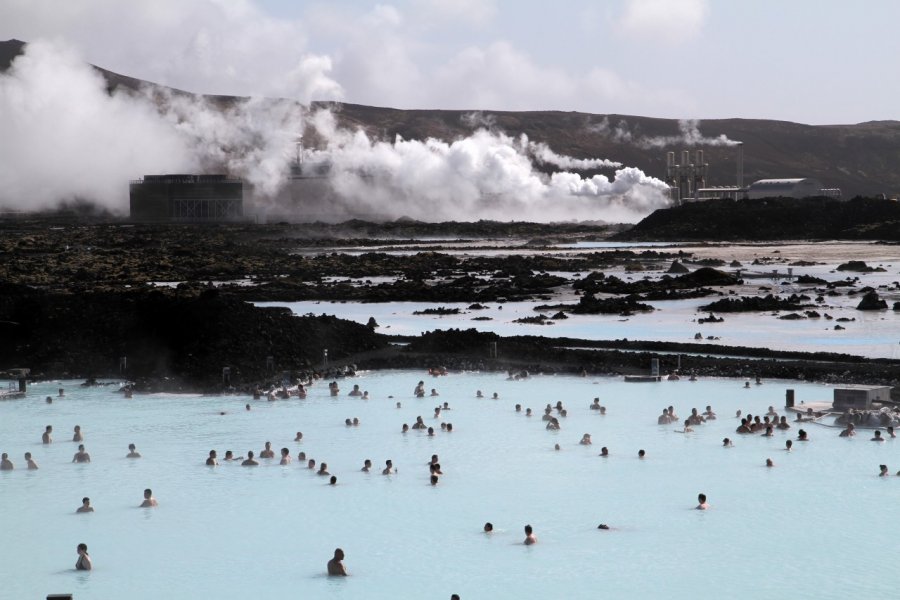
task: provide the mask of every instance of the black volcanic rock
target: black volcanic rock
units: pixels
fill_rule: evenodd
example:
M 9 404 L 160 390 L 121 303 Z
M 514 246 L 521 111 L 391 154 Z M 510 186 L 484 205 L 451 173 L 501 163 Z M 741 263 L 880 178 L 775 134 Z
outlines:
M 888 306 L 886 301 L 880 298 L 877 292 L 873 291 L 870 291 L 865 294 L 860 302 L 857 306 L 857 310 L 886 310 Z
M 677 260 L 672 263 L 670 267 L 667 271 L 667 273 L 672 274 L 685 274 L 690 272 L 690 270 Z
M 808 198 L 802 199 L 779 198 L 750 200 L 712 200 L 657 210 L 629 230 L 615 235 L 612 239 L 638 241 L 720 240 L 725 241 L 750 240 L 817 239 L 875 240 L 900 241 L 900 203 L 882 199 L 861 198 L 845 201 L 822 198 Z
M 128 370 L 122 375 L 134 379 L 149 378 L 178 382 L 171 387 L 197 390 L 221 386 L 223 367 L 230 367 L 233 386 L 261 380 L 274 374 L 266 371 L 267 356 L 273 356 L 276 373 L 304 371 L 321 362 L 325 348 L 331 359 L 336 361 L 356 353 L 384 348 L 388 342 L 368 327 L 329 316 L 295 317 L 285 308 L 262 308 L 221 295 L 213 288 L 196 295 L 152 290 L 125 292 L 87 292 L 76 294 L 56 294 L 0 283 L 0 317 L 4 343 L 0 345 L 0 366 L 29 366 L 34 374 L 56 377 L 85 377 L 118 374 L 119 357 L 127 357 Z
M 838 266 L 836 270 L 841 271 L 862 272 L 866 273 L 875 272 L 884 272 L 885 270 L 879 267 L 871 267 L 863 261 L 848 261 L 847 263 L 843 263 Z

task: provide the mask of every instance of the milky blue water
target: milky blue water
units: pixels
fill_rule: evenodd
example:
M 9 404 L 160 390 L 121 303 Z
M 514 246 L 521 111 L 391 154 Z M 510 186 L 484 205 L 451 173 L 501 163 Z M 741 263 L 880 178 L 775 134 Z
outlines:
M 900 440 L 870 443 L 867 432 L 852 440 L 837 438 L 838 430 L 809 425 L 811 441 L 785 453 L 784 440 L 796 436 L 796 428 L 770 438 L 735 435 L 735 410 L 760 414 L 771 404 L 781 411 L 786 387 L 795 388 L 798 402 L 831 399 L 831 387 L 772 381 L 747 389 L 735 380 L 627 384 L 619 380 L 548 376 L 508 382 L 502 375 L 470 373 L 430 379 L 415 371 L 384 371 L 342 381 L 342 395 L 331 399 L 323 382 L 313 387 L 307 400 L 269 402 L 234 396 L 145 395 L 126 400 L 108 388 L 83 389 L 66 381 L 66 397 L 47 405 L 42 398 L 57 391 L 55 382 L 33 386 L 27 399 L 0 403 L 0 451 L 10 453 L 17 470 L 0 473 L 1 598 L 17 600 L 70 591 L 77 600 L 120 598 L 450 598 L 559 598 L 858 597 L 895 594 L 893 543 L 900 532 L 895 508 L 900 500 L 900 477 L 876 478 L 879 463 L 900 470 Z M 284 467 L 266 459 L 258 469 L 226 464 L 210 469 L 203 464 L 209 450 L 260 451 L 267 440 L 327 463 L 340 482 L 333 488 L 298 462 Z M 721 417 L 686 435 L 656 424 L 657 414 L 670 403 L 681 417 L 710 403 Z M 436 427 L 433 408 L 440 400 L 453 407 L 442 419 L 453 423 L 453 433 L 399 432 L 418 415 Z M 560 432 L 547 431 L 539 416 L 545 404 L 561 400 L 568 409 Z M 324 577 L 326 563 L 337 546 L 345 549 L 349 579 Z M 91 464 L 73 464 L 72 428 L 82 426 Z M 74 571 L 77 543 L 87 543 L 96 568 L 89 574 Z M 390 458 L 400 471 L 393 476 L 359 472 L 366 457 L 379 468 Z M 437 453 L 445 475 L 431 488 L 425 463 Z M 439 398 L 414 399 L 411 393 L 418 379 L 441 393 Z M 152 487 L 159 508 L 138 509 L 144 487 Z M 532 523 L 540 543 L 529 548 L 522 545 L 524 524 Z M 369 402 L 344 395 L 354 382 L 371 393 Z M 74 514 L 83 496 L 91 496 L 95 514 Z M 45 425 L 53 424 L 56 440 L 47 447 L 39 442 Z M 708 494 L 711 511 L 693 511 L 699 491 Z M 22 454 L 32 451 L 41 470 L 26 472 Z M 595 396 L 609 409 L 605 417 L 587 408 Z M 129 442 L 134 442 L 144 458 L 125 459 Z M 477 390 L 499 394 L 500 400 L 474 399 Z M 514 411 L 516 402 L 538 414 L 530 418 Z M 490 537 L 481 532 L 484 521 L 492 521 L 496 530 Z M 583 433 L 593 434 L 593 446 L 578 445 Z M 735 448 L 720 447 L 724 436 L 735 438 Z M 359 427 L 345 427 L 347 417 L 361 419 Z M 595 529 L 600 522 L 613 526 L 610 532 Z M 605 444 L 611 457 L 597 456 Z M 763 467 L 768 456 L 777 467 Z

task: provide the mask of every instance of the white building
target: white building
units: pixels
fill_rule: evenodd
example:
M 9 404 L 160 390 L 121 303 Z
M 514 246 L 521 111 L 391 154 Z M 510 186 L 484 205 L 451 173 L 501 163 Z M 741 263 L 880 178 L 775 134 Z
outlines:
M 794 178 L 790 179 L 765 179 L 756 181 L 749 186 L 746 197 L 750 199 L 755 199 L 771 197 L 780 197 L 801 198 L 819 196 L 840 197 L 840 190 L 825 189 L 819 180 L 812 178 Z

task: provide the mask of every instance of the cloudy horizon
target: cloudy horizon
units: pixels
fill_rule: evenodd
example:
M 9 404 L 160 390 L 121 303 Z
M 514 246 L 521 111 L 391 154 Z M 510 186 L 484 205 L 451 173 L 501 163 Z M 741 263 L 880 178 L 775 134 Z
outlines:
M 51 40 L 71 48 L 85 60 L 116 72 L 197 93 L 284 97 L 302 101 L 331 100 L 407 109 L 510 110 L 573 110 L 601 114 L 625 114 L 678 119 L 765 118 L 816 124 L 849 123 L 898 118 L 891 97 L 900 91 L 900 78 L 890 63 L 900 45 L 890 29 L 900 18 L 900 5 L 884 0 L 866 2 L 866 11 L 807 0 L 791 2 L 718 2 L 711 0 L 614 0 L 604 3 L 575 0 L 556 4 L 550 12 L 543 3 L 499 0 L 396 0 L 390 3 L 355 0 L 339 3 L 274 0 L 166 0 L 122 2 L 91 0 L 62 4 L 48 0 L 8 0 L 0 11 L 0 39 Z M 847 95 L 865 92 L 866 102 L 847 102 Z M 865 60 L 846 48 L 867 48 Z

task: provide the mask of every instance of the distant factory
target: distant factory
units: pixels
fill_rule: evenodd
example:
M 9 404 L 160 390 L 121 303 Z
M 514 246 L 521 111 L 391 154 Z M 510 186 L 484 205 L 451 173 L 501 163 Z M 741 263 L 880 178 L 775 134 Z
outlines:
M 841 190 L 836 188 L 827 188 L 816 178 L 761 179 L 745 187 L 743 183 L 743 143 L 737 142 L 736 147 L 737 153 L 735 186 L 708 186 L 709 164 L 705 162 L 703 150 L 697 150 L 691 157 L 691 152 L 686 150 L 681 152 L 681 163 L 676 163 L 676 152 L 667 152 L 666 171 L 666 182 L 669 187 L 670 197 L 675 204 L 721 198 L 740 199 L 756 199 L 772 197 L 785 197 L 794 198 L 817 197 L 841 198 Z
M 130 182 L 130 214 L 132 220 L 141 221 L 197 222 L 211 222 L 238 221 L 243 219 L 243 181 L 222 175 L 168 174 L 166 175 L 145 175 L 143 179 Z

